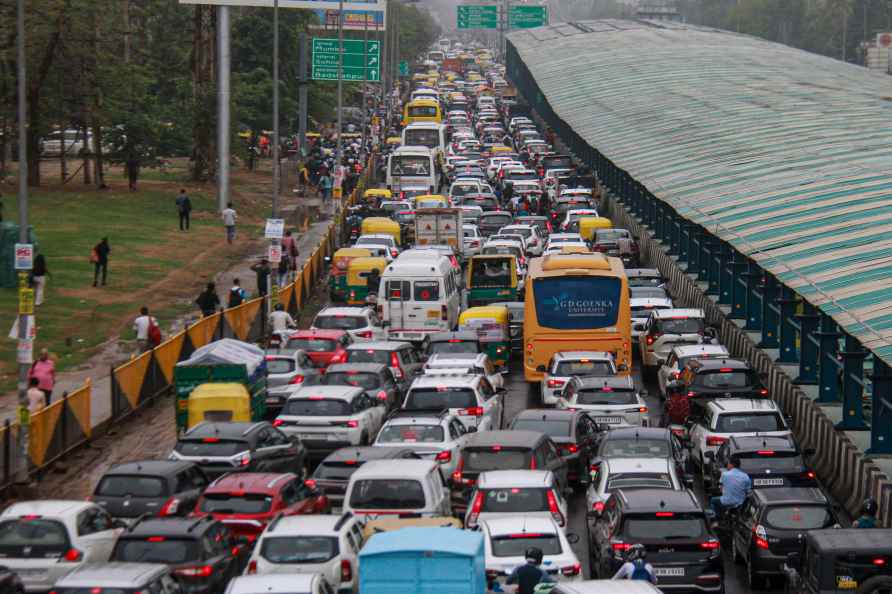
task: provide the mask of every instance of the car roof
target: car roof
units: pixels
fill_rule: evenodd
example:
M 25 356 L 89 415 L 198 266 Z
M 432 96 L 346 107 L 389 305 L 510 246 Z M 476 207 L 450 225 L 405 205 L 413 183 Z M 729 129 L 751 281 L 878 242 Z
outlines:
M 668 297 L 659 298 L 651 297 L 630 297 L 630 307 L 645 307 L 648 305 L 658 306 L 659 305 L 667 305 L 671 308 L 673 301 Z
M 273 534 L 277 536 L 282 534 L 321 535 L 333 535 L 338 533 L 343 525 L 353 515 L 349 513 L 343 514 L 315 514 L 284 516 L 266 530 L 264 536 Z
M 280 574 L 269 573 L 257 575 L 244 575 L 233 578 L 226 589 L 227 594 L 301 594 L 314 592 L 313 587 L 321 575 L 313 573 L 302 574 L 296 573 L 286 573 Z
M 621 439 L 661 440 L 668 440 L 671 434 L 670 428 L 652 427 L 636 427 L 630 426 L 628 427 L 619 427 L 608 431 L 602 440 Z
M 585 414 L 578 411 L 574 411 L 566 409 L 526 409 L 519 412 L 514 418 L 514 420 L 520 419 L 529 420 L 562 420 L 571 421 L 576 415 Z
M 412 425 L 416 424 L 435 425 L 440 425 L 444 422 L 452 419 L 455 415 L 450 414 L 447 408 L 442 410 L 419 410 L 415 411 L 409 410 L 398 410 L 385 421 L 384 425 Z
M 700 344 L 697 345 L 686 345 L 673 347 L 673 351 L 677 357 L 693 357 L 699 355 L 716 355 L 720 356 L 724 354 L 728 355 L 730 353 L 724 345 Z
M 771 450 L 784 451 L 798 451 L 798 448 L 792 436 L 752 436 L 732 435 L 729 444 L 736 452 L 745 451 Z
M 720 413 L 749 412 L 779 412 L 779 407 L 775 402 L 769 399 L 724 398 L 711 400 L 706 404 Z
M 364 316 L 369 311 L 369 307 L 326 307 L 317 313 L 317 317 L 324 315 L 341 315 Z
M 126 474 L 162 475 L 164 476 L 173 475 L 179 472 L 195 467 L 192 462 L 181 460 L 137 460 L 115 465 L 108 469 L 103 476 L 111 475 Z
M 402 341 L 372 340 L 358 343 L 354 343 L 348 346 L 346 350 L 382 350 L 391 351 L 406 347 L 411 347 L 410 343 Z
M 630 268 L 625 270 L 627 277 L 656 278 L 663 278 L 662 273 L 658 269 L 654 268 Z
M 411 451 L 411 448 L 360 446 L 354 447 L 346 447 L 336 450 L 324 458 L 323 462 L 333 462 L 354 460 L 367 462 L 367 461 L 398 458 L 404 454 Z
M 678 491 L 665 489 L 631 489 L 625 490 L 621 489 L 613 492 L 613 497 L 618 497 L 627 511 L 636 512 L 658 512 L 662 511 L 681 512 L 692 512 L 703 511 L 701 506 L 692 492 L 688 490 L 682 490 Z
M 631 376 L 574 376 L 572 381 L 574 381 L 578 389 L 589 389 L 604 388 L 608 387 L 614 389 L 635 390 L 634 381 Z
M 289 335 L 289 339 L 304 338 L 311 338 L 316 337 L 328 339 L 337 339 L 347 334 L 347 330 L 333 329 L 302 329 L 294 331 Z
M 410 386 L 410 390 L 416 388 L 428 388 L 441 386 L 452 387 L 462 387 L 475 388 L 482 378 L 480 375 L 457 375 L 418 376 Z
M 867 530 L 854 528 L 847 529 L 813 530 L 806 532 L 806 538 L 817 551 L 838 551 L 842 554 L 851 553 L 874 554 L 892 551 L 892 529 L 875 529 Z
M 362 465 L 352 476 L 350 480 L 370 479 L 423 478 L 433 470 L 438 468 L 438 464 L 432 460 L 419 460 L 405 459 L 396 464 L 388 460 L 371 460 Z
M 322 399 L 351 401 L 356 397 L 365 392 L 362 388 L 354 386 L 324 385 L 316 385 L 312 386 L 305 386 L 289 393 L 288 400 L 313 399 Z
M 702 309 L 690 308 L 669 308 L 671 309 L 655 310 L 652 314 L 658 319 L 685 318 L 705 318 L 705 314 Z
M 52 518 L 74 514 L 78 513 L 84 509 L 96 506 L 89 501 L 73 500 L 33 500 L 13 503 L 2 512 L 2 517 L 41 516 Z
M 496 488 L 540 488 L 555 484 L 554 474 L 550 471 L 546 470 L 499 470 L 497 471 L 486 471 L 479 474 L 476 485 L 479 489 Z
M 667 473 L 669 469 L 669 461 L 665 458 L 642 457 L 640 458 L 612 458 L 606 461 L 609 467 L 610 474 L 631 473 Z
M 162 575 L 169 573 L 169 567 L 163 564 L 120 562 L 106 562 L 104 563 L 90 563 L 79 566 L 56 582 L 54 589 L 63 588 L 109 588 L 132 589 L 136 586 L 141 586 Z
M 450 340 L 457 340 L 475 342 L 479 342 L 479 337 L 476 332 L 468 331 L 456 331 L 452 332 L 436 332 L 428 335 L 428 342 L 447 342 Z
M 518 515 L 516 516 L 489 518 L 480 520 L 481 528 L 492 536 L 497 536 L 527 532 L 549 534 L 557 534 L 561 530 L 551 517 Z
M 727 357 L 716 358 L 695 359 L 689 362 L 690 369 L 698 371 L 704 371 L 717 369 L 728 368 L 735 370 L 747 370 L 751 369 L 750 363 L 744 360 Z
M 428 358 L 427 365 L 429 367 L 439 364 L 445 367 L 450 366 L 453 362 L 457 362 L 459 367 L 467 365 L 473 365 L 479 363 L 484 359 L 488 358 L 487 353 L 435 353 Z
M 588 359 L 608 361 L 612 361 L 614 357 L 613 353 L 598 351 L 559 351 L 553 355 L 554 360 L 558 361 L 571 360 Z
M 374 373 L 380 373 L 389 366 L 381 363 L 340 363 L 338 364 L 330 365 L 326 370 L 326 375 L 333 372 L 347 372 L 352 371 Z
M 465 444 L 465 447 L 485 447 L 497 445 L 508 447 L 524 447 L 533 448 L 538 442 L 546 437 L 544 433 L 534 431 L 522 430 L 490 430 L 471 434 Z
M 812 503 L 817 504 L 827 504 L 829 501 L 825 494 L 818 488 L 798 487 L 777 487 L 768 489 L 754 489 L 751 495 L 767 505 L 778 504 L 808 504 Z
M 186 431 L 183 438 L 214 437 L 219 437 L 231 439 L 235 438 L 240 439 L 262 426 L 269 424 L 265 422 L 215 422 L 203 421 Z
M 149 517 L 132 525 L 121 534 L 120 538 L 133 537 L 142 537 L 150 535 L 165 536 L 176 536 L 180 537 L 188 535 L 197 537 L 203 534 L 205 528 L 216 521 L 210 516 L 204 516 L 200 518 L 178 517 L 171 517 Z
M 243 491 L 250 493 L 274 495 L 285 484 L 297 476 L 292 473 L 261 473 L 232 473 L 224 475 L 217 479 L 208 486 L 205 493 Z

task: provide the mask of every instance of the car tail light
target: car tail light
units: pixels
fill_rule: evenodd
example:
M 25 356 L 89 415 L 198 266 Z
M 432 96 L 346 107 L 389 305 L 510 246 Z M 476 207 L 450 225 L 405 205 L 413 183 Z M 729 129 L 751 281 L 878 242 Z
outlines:
M 639 407 L 637 410 L 638 413 L 644 414 L 648 412 L 648 408 L 646 407 Z
M 696 395 L 694 391 L 688 391 L 686 395 L 688 398 L 692 398 Z
M 391 248 L 390 251 L 391 256 L 395 258 L 398 256 L 398 252 L 395 248 Z
M 478 491 L 471 505 L 468 520 L 468 528 L 475 528 L 477 525 L 477 520 L 481 511 L 485 496 L 483 492 Z
M 352 428 L 356 428 L 359 426 L 359 422 L 356 420 L 350 420 L 345 423 L 345 427 Z
M 816 479 L 816 473 L 813 471 L 808 470 L 802 473 L 801 477 L 808 480 L 812 480 Z
M 765 549 L 769 549 L 769 544 L 767 538 L 767 532 L 763 525 L 757 525 L 753 527 L 754 543 L 757 548 Z
M 448 310 L 446 305 L 441 305 L 441 321 L 448 321 Z
M 240 466 L 248 466 L 251 462 L 251 457 L 249 453 L 244 453 L 238 460 Z
M 559 449 L 567 453 L 577 453 L 579 450 L 578 445 L 574 443 L 569 444 L 562 444 L 558 445 Z
M 459 412 L 460 415 L 480 417 L 484 415 L 484 411 L 483 407 L 470 407 L 472 408 L 461 409 Z
M 304 382 L 305 376 L 301 375 L 295 375 L 288 383 L 292 385 L 296 384 L 300 384 Z
M 459 458 L 458 464 L 456 470 L 452 474 L 452 478 L 453 482 L 459 484 L 463 482 L 462 472 L 464 463 L 463 459 Z
M 381 401 L 386 401 L 388 397 L 387 392 L 383 390 L 379 390 L 376 394 L 376 398 Z
M 361 332 L 357 333 L 357 336 L 368 339 L 372 338 L 373 334 L 371 330 Z
M 886 560 L 883 558 L 876 558 L 872 560 L 872 563 L 877 566 L 883 566 L 886 564 Z
M 569 577 L 579 575 L 581 570 L 581 564 L 578 563 L 573 565 L 561 568 L 562 575 Z
M 708 436 L 706 440 L 706 446 L 721 446 L 729 440 L 727 438 L 718 436 Z
M 558 506 L 556 496 L 553 490 L 548 490 L 546 493 L 549 510 L 554 520 L 559 525 L 564 527 L 565 519 Z
M 172 497 L 167 500 L 159 511 L 158 516 L 170 516 L 176 514 L 178 510 L 180 504 L 180 500 L 176 497 Z
M 647 345 L 653 345 L 656 340 L 663 334 L 659 333 L 656 333 L 658 334 L 648 334 L 646 338 L 646 341 Z
M 350 561 L 347 559 L 341 559 L 340 571 L 341 575 L 340 578 L 341 582 L 351 582 L 353 575 L 352 567 Z
M 328 364 L 337 364 L 346 362 L 346 357 L 347 355 L 346 351 L 340 351 L 333 356 Z
M 720 541 L 714 538 L 710 538 L 710 539 L 704 542 L 700 543 L 701 549 L 708 550 L 716 550 L 720 548 Z
M 631 548 L 632 544 L 631 543 L 627 543 L 620 541 L 611 541 L 611 547 L 614 552 L 623 552 L 627 551 Z
M 596 502 L 592 505 L 592 510 L 599 514 L 603 512 L 605 506 L 604 502 L 600 501 Z
M 79 549 L 71 548 L 63 555 L 62 560 L 69 562 L 77 562 L 83 560 L 83 554 Z
M 405 376 L 401 367 L 398 354 L 396 352 L 392 352 L 390 358 L 390 365 L 392 369 L 394 375 L 397 379 L 401 379 Z
M 189 577 L 210 577 L 213 571 L 213 567 L 209 565 L 202 565 L 204 566 L 199 566 L 176 569 L 174 573 L 178 575 Z
M 274 427 L 279 427 L 283 425 L 284 425 L 285 422 L 281 419 L 277 419 L 279 418 L 275 419 L 274 419 L 272 424 L 273 424 Z
M 557 379 L 549 379 L 546 383 L 548 388 L 558 388 L 563 386 L 566 382 L 565 380 Z
M 450 462 L 452 458 L 452 453 L 448 450 L 439 452 L 435 457 L 436 462 Z
M 760 388 L 758 391 L 759 396 L 762 397 L 767 397 L 769 393 L 768 389 L 766 388 Z
M 256 574 L 257 570 L 257 564 L 256 560 L 251 560 L 248 565 L 246 570 L 246 574 L 251 575 Z
M 308 479 L 304 481 L 304 485 L 309 489 L 311 490 L 315 490 L 317 486 L 317 484 L 316 480 L 312 479 Z

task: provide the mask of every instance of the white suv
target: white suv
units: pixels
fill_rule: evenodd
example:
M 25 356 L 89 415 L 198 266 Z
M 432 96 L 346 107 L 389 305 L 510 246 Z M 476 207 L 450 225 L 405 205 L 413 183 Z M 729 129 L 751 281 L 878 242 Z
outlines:
M 515 224 L 513 225 L 508 225 L 499 230 L 499 235 L 506 234 L 520 234 L 524 236 L 526 250 L 528 254 L 533 257 L 541 256 L 544 250 L 545 239 L 541 237 L 537 226 L 533 225 L 525 225 Z
M 362 525 L 351 513 L 339 515 L 314 515 L 280 516 L 273 520 L 261 535 L 255 545 L 244 575 L 280 573 L 285 574 L 322 574 L 330 584 L 337 584 L 338 594 L 357 593 L 359 588 L 358 555 L 363 544 Z
M 484 537 L 486 575 L 488 580 L 499 582 L 501 586 L 505 586 L 505 581 L 515 568 L 525 564 L 525 551 L 531 547 L 538 547 L 543 553 L 542 568 L 556 581 L 582 581 L 581 563 L 571 548 L 571 543 L 578 542 L 578 534 L 565 534 L 563 529 L 551 518 L 519 516 L 480 521 L 480 530 Z
M 615 376 L 617 372 L 614 355 L 608 352 L 588 351 L 566 351 L 555 353 L 545 370 L 545 374 L 540 384 L 542 404 L 546 406 L 556 406 L 568 382 L 575 376 L 587 376 L 610 377 Z
M 317 313 L 309 329 L 340 330 L 345 330 L 355 342 L 369 341 L 383 336 L 383 330 L 375 309 L 371 307 L 326 307 Z
M 58 500 L 42 500 L 14 503 L 5 509 L 0 517 L 0 549 L 3 553 L 2 564 L 20 577 L 26 591 L 47 591 L 53 588 L 56 582 L 85 563 L 100 563 L 108 561 L 122 529 L 105 510 L 95 503 L 80 501 Z
M 630 376 L 602 377 L 588 377 L 582 376 L 571 379 L 558 403 L 558 408 L 585 411 L 591 419 L 600 425 L 606 425 L 612 428 L 623 426 L 649 426 L 648 406 L 643 396 L 644 391 L 639 392 Z
M 681 490 L 686 487 L 676 474 L 675 463 L 667 458 L 611 458 L 606 460 L 595 460 L 592 465 L 592 479 L 586 493 L 588 514 L 596 516 L 600 515 L 607 500 L 616 489 L 656 489 Z
M 654 369 L 665 361 L 673 347 L 688 344 L 700 344 L 707 330 L 705 315 L 702 309 L 685 309 L 673 308 L 656 310 L 652 312 L 640 334 L 639 341 L 642 365 L 645 368 Z
M 562 527 L 566 527 L 568 520 L 568 508 L 555 477 L 551 471 L 543 470 L 501 470 L 499 471 L 487 471 L 479 474 L 465 517 L 465 529 L 476 529 L 480 521 L 503 517 L 522 515 L 526 517 L 534 516 L 551 518 Z
M 373 255 L 382 255 L 389 263 L 399 255 L 399 248 L 393 236 L 386 234 L 367 234 L 358 237 L 353 247 L 369 249 L 373 251 Z
M 343 511 L 366 516 L 370 520 L 378 517 L 405 514 L 411 516 L 452 516 L 451 495 L 437 464 L 430 460 L 416 460 L 404 459 L 395 464 L 393 460 L 372 460 L 367 462 L 351 475 L 346 491 L 343 506 Z
M 474 431 L 465 428 L 457 416 L 447 411 L 434 412 L 398 411 L 386 421 L 373 445 L 377 447 L 394 447 L 404 450 L 411 450 L 422 459 L 433 459 L 439 464 L 443 476 L 449 477 L 457 466 L 461 449 L 467 440 L 467 435 Z
M 501 427 L 504 413 L 503 398 L 504 389 L 496 390 L 485 377 L 478 375 L 464 374 L 437 376 L 423 376 L 416 379 L 410 387 L 403 405 L 403 410 L 439 410 L 448 409 L 455 414 L 466 428 L 473 428 L 478 431 L 495 430 Z
M 504 387 L 504 380 L 502 375 L 491 361 L 487 353 L 437 353 L 432 355 L 424 365 L 423 370 L 424 375 L 442 375 L 441 371 L 448 373 L 472 373 L 484 376 L 490 383 L 494 389 L 498 390 Z
M 341 447 L 367 445 L 375 439 L 386 415 L 386 402 L 368 396 L 361 387 L 347 386 L 308 386 L 297 389 L 290 394 L 281 412 L 272 424 L 288 435 L 297 435 L 304 444 L 311 455 L 326 454 Z
M 704 359 L 730 357 L 728 350 L 723 345 L 699 344 L 695 345 L 677 346 L 673 348 L 667 359 L 658 369 L 657 376 L 659 390 L 662 397 L 666 397 L 666 387 L 667 383 L 678 380 L 682 371 L 689 361 L 693 359 Z
M 631 334 L 634 341 L 639 341 L 641 336 L 645 331 L 647 321 L 653 311 L 669 309 L 673 309 L 673 302 L 668 296 L 662 297 L 633 297 L 630 298 L 630 306 L 632 329 Z

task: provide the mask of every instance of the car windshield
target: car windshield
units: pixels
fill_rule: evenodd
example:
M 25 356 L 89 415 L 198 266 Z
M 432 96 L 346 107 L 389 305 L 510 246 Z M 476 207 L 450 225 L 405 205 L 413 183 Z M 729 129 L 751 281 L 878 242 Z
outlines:
M 471 283 L 472 287 L 503 287 L 510 286 L 512 282 L 511 271 L 512 262 L 511 258 L 473 258 L 471 264 Z
M 399 156 L 395 155 L 391 157 L 391 169 L 392 175 L 400 176 L 404 175 L 411 176 L 425 176 L 430 175 L 431 167 L 431 158 L 422 156 L 411 156 L 405 155 Z M 430 109 L 435 111 L 434 107 Z
M 608 229 L 604 230 L 600 230 L 596 231 L 595 240 L 596 243 L 607 242 L 614 242 L 624 238 L 629 238 L 629 234 L 628 231 L 620 229 Z
M 583 405 L 617 405 L 636 404 L 638 401 L 635 390 L 627 390 L 611 389 L 587 389 L 578 391 L 573 403 Z
M 466 353 L 475 354 L 479 352 L 478 342 L 458 340 L 448 340 L 450 341 L 434 342 L 430 343 L 428 351 L 430 355 L 437 354 L 459 354 Z
M 352 371 L 347 371 L 343 372 L 332 372 L 326 373 L 322 380 L 322 385 L 347 385 L 356 387 L 360 387 L 366 390 L 377 388 L 380 386 L 380 378 L 377 373 Z
M 520 533 L 495 537 L 491 542 L 493 557 L 523 557 L 529 548 L 535 547 L 541 550 L 543 555 L 557 555 L 562 553 L 562 548 L 557 534 L 529 533 Z
M 478 472 L 493 470 L 514 470 L 529 469 L 531 465 L 531 452 L 527 449 L 505 449 L 498 446 L 493 446 L 485 449 L 466 449 L 463 455 L 464 470 Z
M 282 411 L 282 415 L 307 416 L 350 416 L 352 413 L 351 403 L 345 400 L 337 399 L 316 398 L 311 396 L 307 398 L 299 398 L 289 399 L 286 403 Z
M 616 474 L 610 474 L 607 481 L 606 491 L 611 492 L 618 489 L 633 489 L 637 488 L 656 489 L 671 489 L 673 485 L 670 476 L 664 473 L 618 473 Z
M 67 530 L 61 522 L 47 519 L 23 517 L 24 518 L 7 520 L 0 523 L 0 557 L 9 558 L 30 558 L 41 559 L 59 557 L 67 552 L 69 548 L 69 542 Z
M 287 374 L 293 372 L 296 367 L 296 363 L 294 359 L 282 358 L 267 358 L 266 362 L 267 366 L 267 374 Z
M 833 518 L 825 507 L 817 506 L 779 506 L 770 508 L 762 521 L 776 529 L 802 531 L 829 527 L 833 522 Z
M 601 456 L 605 458 L 667 458 L 670 454 L 669 442 L 666 440 L 655 440 L 639 439 L 607 439 L 601 449 Z
M 669 318 L 658 320 L 655 325 L 656 331 L 662 334 L 695 334 L 702 333 L 705 327 L 705 320 L 702 318 Z
M 480 218 L 480 224 L 492 226 L 493 225 L 498 225 L 503 226 L 511 221 L 512 217 L 510 214 L 504 213 L 497 213 L 493 214 L 487 213 L 483 213 Z
M 793 452 L 777 452 L 767 449 L 754 453 L 743 454 L 737 455 L 741 463 L 741 469 L 748 474 L 782 473 L 801 472 L 805 466 L 801 456 L 797 453 Z
M 338 342 L 332 339 L 312 338 L 292 338 L 288 340 L 287 348 L 292 349 L 301 349 L 310 352 L 332 352 L 336 350 Z
M 404 406 L 407 410 L 430 409 L 440 410 L 445 409 L 463 409 L 476 407 L 478 403 L 474 391 L 468 388 L 440 386 L 442 387 L 416 388 L 411 390 Z
M 549 489 L 545 488 L 504 488 L 502 489 L 489 489 L 481 491 L 483 495 L 482 512 L 499 513 L 519 513 L 549 511 L 547 496 Z
M 386 350 L 376 349 L 354 349 L 347 350 L 347 363 L 376 363 L 389 365 L 391 358 L 391 352 Z
M 669 297 L 664 288 L 659 287 L 639 286 L 641 287 L 630 286 L 630 299 L 664 299 Z
M 555 368 L 553 375 L 558 376 L 584 376 L 588 375 L 595 376 L 603 376 L 616 375 L 613 366 L 609 361 L 599 361 L 584 359 L 579 360 L 567 360 L 558 362 Z
M 314 327 L 321 329 L 339 329 L 348 330 L 362 328 L 367 325 L 366 319 L 359 316 L 352 316 L 339 314 L 333 315 L 323 315 L 319 314 L 315 319 L 313 323 Z
M 382 428 L 377 439 L 377 443 L 395 443 L 399 442 L 418 443 L 436 443 L 444 441 L 444 432 L 442 427 L 438 425 L 422 425 L 414 423 L 410 425 L 388 425 Z
M 208 513 L 237 514 L 260 514 L 268 512 L 271 508 L 273 499 L 271 495 L 237 492 L 231 493 L 205 493 L 200 502 L 199 507 L 200 511 Z
M 785 429 L 779 414 L 775 413 L 739 413 L 735 414 L 725 414 L 719 415 L 716 432 L 721 433 L 751 433 L 781 431 Z
M 551 437 L 566 437 L 570 436 L 571 424 L 569 419 L 559 420 L 555 420 L 528 418 L 516 418 L 511 426 L 511 430 L 525 430 L 541 432 Z
M 735 370 L 722 371 L 718 370 L 712 371 L 705 371 L 696 375 L 694 385 L 709 388 L 743 388 L 751 386 L 753 380 L 751 371 L 744 369 L 733 369 Z
M 263 538 L 259 555 L 271 563 L 280 564 L 288 564 L 323 563 L 335 557 L 339 553 L 338 539 L 334 537 L 302 535 L 298 537 L 277 537 Z
M 656 518 L 656 514 L 648 516 L 632 516 L 627 518 L 622 532 L 623 538 L 633 541 L 638 540 L 684 540 L 688 539 L 695 540 L 702 539 L 708 534 L 703 517 L 687 514 L 674 514 L 670 512 L 660 512 L 661 516 Z
M 161 477 L 134 475 L 105 475 L 95 490 L 95 495 L 106 497 L 121 497 L 125 496 L 155 498 L 167 495 L 167 481 Z
M 251 446 L 245 441 L 213 438 L 190 439 L 180 440 L 174 449 L 181 455 L 191 457 L 230 457 L 242 452 L 249 451 Z
M 163 537 L 158 537 L 130 538 L 119 540 L 112 555 L 112 561 L 129 562 L 157 563 L 173 565 L 184 563 L 199 558 L 198 540 Z
M 425 496 L 421 483 L 415 480 L 395 479 L 368 479 L 355 481 L 350 496 L 350 507 L 357 509 L 416 509 L 425 507 Z

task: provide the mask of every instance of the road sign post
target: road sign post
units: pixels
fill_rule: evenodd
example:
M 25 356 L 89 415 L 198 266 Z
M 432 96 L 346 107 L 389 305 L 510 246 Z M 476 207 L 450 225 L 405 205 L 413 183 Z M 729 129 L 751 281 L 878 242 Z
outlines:
M 508 29 L 530 28 L 544 26 L 548 23 L 546 6 L 542 5 L 515 5 L 508 8 Z
M 357 81 L 380 82 L 380 41 L 372 39 L 368 41 L 345 39 L 343 43 L 343 81 Z M 312 38 L 312 80 L 338 80 L 338 40 L 326 38 Z
M 459 5 L 457 8 L 457 29 L 496 29 L 498 25 L 498 6 L 494 5 Z
M 400 61 L 399 66 L 399 76 L 404 77 L 409 77 L 409 65 L 407 61 Z

